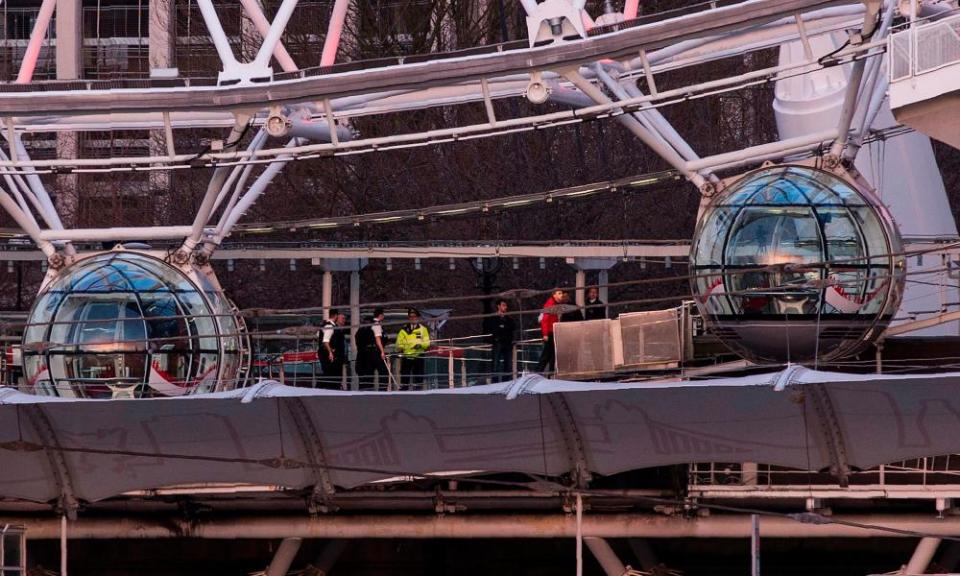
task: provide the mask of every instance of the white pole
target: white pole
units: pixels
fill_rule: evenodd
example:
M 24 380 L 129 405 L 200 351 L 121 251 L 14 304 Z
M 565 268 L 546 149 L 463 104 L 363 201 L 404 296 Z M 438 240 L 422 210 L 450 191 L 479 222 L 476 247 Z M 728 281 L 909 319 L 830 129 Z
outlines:
M 350 272 L 350 307 L 351 311 L 350 326 L 351 361 L 350 365 L 355 367 L 355 363 L 357 356 L 356 335 L 360 325 L 360 268 L 362 264 L 360 260 L 357 260 L 357 269 Z M 359 387 L 359 380 L 355 369 L 351 371 L 352 375 L 352 389 L 356 391 Z
M 273 54 L 299 0 L 283 0 L 279 9 L 273 20 L 254 61 L 258 65 L 267 66 L 271 57 Z
M 52 255 L 56 252 L 56 248 L 47 240 L 42 237 L 42 232 L 33 218 L 22 211 L 17 203 L 4 191 L 0 190 L 0 205 L 31 238 L 37 244 L 39 249 L 48 257 Z
M 86 242 L 131 240 L 142 239 L 162 239 L 181 238 L 191 231 L 191 226 L 158 226 L 156 227 L 130 227 L 83 229 L 47 230 L 38 231 L 37 237 L 43 241 L 61 240 Z
M 44 0 L 37 15 L 37 18 L 32 31 L 26 51 L 24 55 L 16 81 L 16 83 L 22 84 L 31 82 L 34 73 L 41 48 L 42 42 L 47 33 L 50 21 L 54 12 L 56 4 L 56 0 Z
M 583 526 L 582 503 L 582 495 L 577 492 L 576 499 L 576 576 L 583 576 Z
M 265 576 L 286 576 L 302 544 L 302 538 L 284 538 L 281 542 L 276 551 L 269 566 L 265 572 Z
M 333 282 L 332 271 L 328 270 L 323 271 L 322 284 L 322 298 L 323 318 L 329 318 L 330 312 L 332 305 L 332 284 Z
M 448 388 L 453 389 L 455 386 L 455 365 L 452 347 L 448 352 Z
M 350 0 L 336 0 L 333 9 L 322 51 L 320 65 L 323 66 L 332 66 L 335 62 L 343 28 L 350 2 Z
M 606 304 L 609 302 L 608 297 L 608 291 L 609 275 L 608 270 L 604 269 L 598 272 L 599 296 L 600 300 Z M 608 309 L 604 308 L 604 318 L 608 317 Z
M 699 188 L 707 183 L 701 175 L 691 171 L 682 157 L 672 148 L 668 146 L 648 131 L 634 117 L 622 114 L 616 118 L 645 144 L 658 154 Z M 608 104 L 613 102 L 600 89 L 588 81 L 575 70 L 564 74 L 570 81 L 593 100 L 599 104 Z
M 220 59 L 224 70 L 235 68 L 238 64 L 230 46 L 229 41 L 220 21 L 212 0 L 197 0 L 197 4 L 200 10 Z
M 265 16 L 258 0 L 241 0 L 241 4 L 261 36 L 261 38 L 265 39 L 270 29 L 270 25 Z M 278 42 L 273 51 L 273 55 L 284 71 L 289 72 L 296 71 L 298 68 L 282 42 Z
M 942 539 L 934 537 L 923 537 L 918 543 L 916 548 L 909 562 L 900 574 L 909 575 L 918 575 L 925 574 L 930 562 L 935 554 Z
M 759 516 L 756 514 L 751 514 L 751 576 L 760 576 L 760 523 Z
M 603 569 L 607 576 L 624 576 L 627 572 L 626 566 L 621 561 L 605 539 L 599 538 L 587 537 L 584 540 L 588 548 L 596 559 Z
M 227 167 L 217 167 L 208 185 L 202 203 L 195 216 L 191 231 L 179 250 L 189 253 L 200 243 L 204 229 L 208 221 L 226 180 L 233 168 Z M 243 133 L 250 116 L 245 113 L 238 113 L 235 124 L 228 136 L 226 150 L 235 148 Z
M 248 177 L 254 166 L 253 164 L 235 166 L 218 194 L 210 213 L 214 214 L 230 190 L 234 190 L 229 203 L 224 213 L 228 212 L 232 208 L 235 203 L 237 194 L 241 191 Z M 268 134 L 262 127 L 248 145 L 247 151 L 252 152 L 260 149 L 267 138 Z M 238 180 L 239 175 L 239 182 L 234 188 L 234 185 Z
M 849 78 L 837 128 L 837 137 L 830 149 L 830 154 L 839 157 L 842 153 L 849 137 L 850 130 L 857 107 L 858 97 L 867 59 L 862 58 L 855 61 Z M 869 4 L 860 33 L 863 37 L 860 42 L 865 42 L 867 37 L 871 36 L 875 29 L 875 23 L 873 19 L 875 12 L 871 11 Z
M 60 523 L 60 572 L 61 576 L 68 576 L 68 546 L 67 523 L 67 516 L 65 514 L 61 516 Z
M 835 129 L 824 130 L 824 131 L 751 147 L 734 152 L 718 154 L 694 161 L 686 162 L 686 170 L 699 170 L 718 167 L 741 161 L 747 161 L 779 154 L 785 154 L 798 149 L 808 149 L 823 142 L 835 138 L 839 135 Z
M 228 236 L 239 219 L 262 194 L 272 180 L 293 157 L 289 155 L 283 155 L 277 157 L 258 177 L 243 196 L 231 210 L 227 216 L 220 233 L 221 237 Z M 286 148 L 291 148 L 299 145 L 299 139 L 295 138 L 288 142 Z
M 586 303 L 585 295 L 586 279 L 586 271 L 582 269 L 577 269 L 575 277 L 575 302 L 577 306 L 583 309 Z

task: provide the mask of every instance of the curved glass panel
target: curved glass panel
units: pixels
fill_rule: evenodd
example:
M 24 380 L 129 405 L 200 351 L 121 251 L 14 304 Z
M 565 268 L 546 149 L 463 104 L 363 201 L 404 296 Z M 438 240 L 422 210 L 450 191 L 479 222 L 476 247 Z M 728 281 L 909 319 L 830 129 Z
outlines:
M 754 360 L 793 361 L 837 357 L 863 347 L 866 334 L 879 335 L 873 327 L 887 323 L 899 304 L 904 279 L 899 255 L 900 238 L 892 222 L 849 182 L 829 172 L 803 166 L 777 166 L 758 170 L 733 183 L 712 205 L 699 224 L 692 251 L 695 274 L 691 284 L 701 311 L 710 326 L 734 351 Z
M 61 273 L 40 296 L 31 312 L 24 338 L 24 363 L 27 387 L 37 393 L 81 397 L 137 397 L 168 396 L 235 387 L 239 369 L 238 322 L 232 316 L 230 303 L 218 293 L 212 300 L 206 296 L 215 292 L 200 289 L 180 270 L 158 259 L 142 254 L 124 251 L 98 255 L 81 261 Z M 222 323 L 231 327 L 229 335 L 218 327 Z M 225 310 L 230 317 L 221 317 Z

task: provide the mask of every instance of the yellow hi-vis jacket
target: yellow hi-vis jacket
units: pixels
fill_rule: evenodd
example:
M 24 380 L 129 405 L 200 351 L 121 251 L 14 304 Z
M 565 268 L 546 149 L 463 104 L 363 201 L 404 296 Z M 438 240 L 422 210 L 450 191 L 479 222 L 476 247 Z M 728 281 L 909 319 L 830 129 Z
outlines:
M 430 342 L 429 332 L 426 327 L 419 323 L 415 325 L 408 324 L 403 326 L 398 333 L 396 341 L 396 348 L 402 357 L 415 358 L 421 355 L 429 348 Z

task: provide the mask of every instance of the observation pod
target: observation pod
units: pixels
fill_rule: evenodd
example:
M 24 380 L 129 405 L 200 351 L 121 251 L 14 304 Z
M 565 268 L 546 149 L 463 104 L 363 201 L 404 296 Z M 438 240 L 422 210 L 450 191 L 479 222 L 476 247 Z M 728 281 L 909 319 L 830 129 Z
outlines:
M 177 267 L 151 255 L 118 248 L 113 251 L 87 257 L 62 270 L 47 281 L 29 315 L 23 342 L 25 391 L 63 397 L 128 398 L 174 396 L 231 389 L 242 385 L 246 345 L 242 322 L 221 291 L 211 268 L 188 265 Z
M 709 330 L 734 352 L 755 363 L 809 362 L 815 360 L 833 360 L 856 353 L 880 335 L 898 309 L 905 281 L 901 240 L 895 224 L 864 182 L 841 169 L 833 173 L 814 167 L 798 164 L 765 167 L 736 179 L 709 205 L 697 228 L 692 247 L 692 291 Z

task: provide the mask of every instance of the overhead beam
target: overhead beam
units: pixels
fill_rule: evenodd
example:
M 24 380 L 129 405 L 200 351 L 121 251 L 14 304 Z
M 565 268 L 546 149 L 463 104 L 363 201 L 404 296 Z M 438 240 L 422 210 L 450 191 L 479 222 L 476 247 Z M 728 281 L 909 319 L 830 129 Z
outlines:
M 98 539 L 157 539 L 180 538 L 219 539 L 335 538 L 343 539 L 366 538 L 446 539 L 467 538 L 574 538 L 577 528 L 573 515 L 558 513 L 535 515 L 362 515 L 354 516 L 336 515 L 313 517 L 306 515 L 275 516 L 259 515 L 213 519 L 208 516 L 198 519 L 184 519 L 181 515 L 146 518 L 116 517 L 80 518 L 70 523 L 70 538 L 75 540 Z M 749 538 L 751 531 L 750 515 L 716 515 L 692 518 L 645 514 L 586 514 L 583 519 L 582 531 L 585 538 Z M 911 535 L 839 524 L 845 522 L 891 527 L 938 536 L 960 534 L 960 518 L 952 516 L 940 518 L 931 513 L 906 515 L 888 514 L 834 515 L 830 524 L 806 524 L 785 517 L 767 516 L 761 524 L 761 537 L 766 538 L 826 538 L 911 537 Z M 25 516 L 2 516 L 0 523 L 25 526 L 27 540 L 51 540 L 60 538 L 60 522 L 58 518 Z
M 632 58 L 641 47 L 648 51 L 687 39 L 706 37 L 734 29 L 743 29 L 808 10 L 852 2 L 840 0 L 757 0 L 660 21 L 580 41 L 524 50 L 509 51 L 366 70 L 361 74 L 351 73 L 315 76 L 296 81 L 275 82 L 266 91 L 263 84 L 232 86 L 199 90 L 193 88 L 88 90 L 27 93 L 4 93 L 0 98 L 0 115 L 35 114 L 38 109 L 45 114 L 109 111 L 206 110 L 228 110 L 253 105 L 259 108 L 273 103 L 311 101 L 320 93 L 329 98 L 397 89 L 419 89 L 500 75 L 575 66 L 594 62 L 599 58 Z
M 466 246 L 454 245 L 412 246 L 406 247 L 372 246 L 297 248 L 248 248 L 230 247 L 222 248 L 213 253 L 212 258 L 216 260 L 283 260 L 346 259 L 371 258 L 375 259 L 454 258 L 568 258 L 587 257 L 610 258 L 684 258 L 689 255 L 690 245 L 684 241 L 673 244 L 626 244 L 554 246 L 546 245 Z M 0 261 L 38 261 L 46 258 L 41 252 L 34 250 L 0 250 Z M 126 240 L 144 239 L 150 230 L 130 227 L 122 235 Z M 189 232 L 189 226 L 174 227 L 165 237 L 180 237 Z M 82 231 L 66 231 L 67 235 L 80 236 Z M 59 237 L 56 233 L 44 231 L 47 235 Z M 104 236 L 114 233 L 105 231 Z

